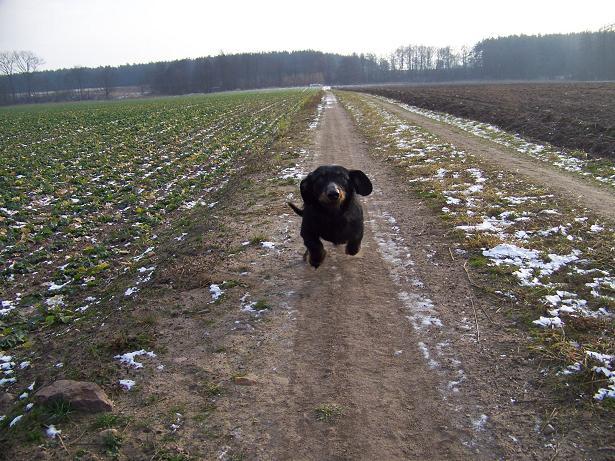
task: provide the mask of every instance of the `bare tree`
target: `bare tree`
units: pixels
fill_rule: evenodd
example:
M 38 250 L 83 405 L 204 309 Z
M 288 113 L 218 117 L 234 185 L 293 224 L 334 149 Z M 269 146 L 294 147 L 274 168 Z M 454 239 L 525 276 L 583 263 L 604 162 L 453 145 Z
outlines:
M 13 76 L 15 72 L 15 52 L 2 51 L 0 54 L 0 72 L 5 75 L 6 75 L 12 96 L 13 103 L 15 101 L 15 91 L 13 79 Z
M 466 46 L 465 45 L 461 47 L 459 55 L 460 56 L 461 64 L 464 69 L 469 65 L 472 50 Z
M 390 65 L 390 69 L 394 74 L 397 69 L 397 57 L 395 53 L 395 52 L 391 53 L 390 54 L 389 59 Z
M 406 55 L 404 47 L 400 46 L 395 51 L 395 53 L 396 59 L 399 64 L 399 70 L 402 71 L 405 69 L 405 61 Z
M 450 69 L 454 67 L 455 61 L 455 56 L 451 49 L 448 45 L 447 47 L 437 48 L 435 52 L 436 54 L 436 69 Z
M 24 74 L 26 81 L 28 98 L 30 99 L 32 95 L 32 79 L 33 73 L 37 71 L 39 67 L 44 64 L 44 60 L 30 51 L 13 52 L 15 65 L 18 71 Z
M 415 48 L 413 45 L 409 45 L 404 48 L 404 51 L 406 55 L 406 60 L 407 66 L 409 73 L 414 70 L 416 69 L 415 54 Z
M 428 69 L 433 69 L 433 58 L 435 51 L 435 47 L 431 46 L 425 46 L 425 64 L 426 64 L 425 68 Z
M 434 47 L 422 45 L 417 47 L 418 59 L 418 69 L 422 71 L 429 70 L 427 69 L 432 69 L 432 65 L 434 52 Z

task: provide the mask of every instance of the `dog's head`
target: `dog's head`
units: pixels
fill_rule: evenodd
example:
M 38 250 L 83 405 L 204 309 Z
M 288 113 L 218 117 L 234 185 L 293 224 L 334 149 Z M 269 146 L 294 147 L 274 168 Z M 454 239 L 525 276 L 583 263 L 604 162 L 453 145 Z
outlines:
M 333 165 L 326 165 L 319 167 L 302 180 L 300 187 L 302 198 L 306 204 L 319 204 L 328 209 L 337 209 L 341 208 L 351 199 L 353 194 L 368 195 L 372 192 L 372 185 L 366 174 L 359 170 L 348 170 L 344 167 Z

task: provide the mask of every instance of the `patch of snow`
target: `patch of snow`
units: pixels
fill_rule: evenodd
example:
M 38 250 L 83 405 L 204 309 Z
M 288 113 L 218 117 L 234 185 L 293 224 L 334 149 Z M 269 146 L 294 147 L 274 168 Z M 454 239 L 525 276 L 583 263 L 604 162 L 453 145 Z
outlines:
M 549 276 L 569 263 L 577 260 L 580 253 L 578 250 L 573 250 L 571 254 L 567 255 L 548 254 L 549 262 L 544 262 L 537 250 L 522 248 L 512 244 L 500 244 L 495 247 L 488 250 L 484 250 L 482 254 L 490 259 L 497 265 L 505 264 L 519 267 L 519 270 L 513 273 L 518 277 L 522 286 L 537 286 L 544 285 L 540 280 L 541 277 Z
M 471 421 L 473 427 L 475 431 L 483 431 L 488 420 L 488 416 L 484 414 L 483 414 L 478 417 L 478 418 Z
M 120 379 L 119 382 L 119 384 L 124 390 L 129 391 L 130 391 L 135 384 L 136 384 L 134 380 L 126 379 Z
M 599 317 L 610 317 L 613 315 L 604 308 L 593 311 L 586 308 L 587 304 L 587 301 L 583 299 L 579 299 L 577 295 L 573 293 L 558 290 L 555 295 L 549 295 L 545 296 L 545 301 L 555 308 L 549 310 L 549 314 L 553 316 L 558 316 L 562 313 L 579 316 L 596 318 Z
M 615 381 L 612 377 L 611 380 L 612 384 L 611 384 L 606 388 L 600 388 L 593 397 L 597 400 L 602 400 L 605 398 L 615 398 Z
M 594 278 L 592 282 L 586 283 L 585 285 L 593 289 L 591 291 L 592 296 L 597 298 L 604 297 L 608 299 L 615 300 L 615 298 L 605 295 L 600 292 L 601 287 L 603 286 L 611 290 L 615 290 L 615 277 L 606 276 L 604 277 L 598 277 Z M 602 272 L 607 276 L 608 272 Z
M 145 257 L 148 254 L 154 250 L 154 247 L 148 247 L 143 253 L 133 258 L 134 261 L 139 261 Z
M 124 295 L 128 297 L 129 296 L 130 296 L 140 290 L 139 289 L 138 287 L 130 287 L 125 291 Z
M 134 358 L 143 355 L 151 357 L 156 357 L 156 354 L 152 351 L 146 351 L 143 349 L 136 351 L 114 356 L 114 358 L 119 360 L 121 363 L 125 364 L 130 367 L 137 369 L 142 368 L 143 364 L 134 360 Z
M 48 306 L 53 307 L 64 306 L 64 295 L 56 295 L 54 296 L 46 299 L 45 302 Z
M 212 302 L 213 302 L 217 301 L 224 292 L 223 291 L 218 284 L 211 284 L 209 288 L 212 298 Z
M 177 241 L 182 241 L 188 234 L 186 233 L 182 233 L 180 236 L 173 238 Z
M 296 166 L 292 167 L 290 167 L 283 169 L 280 173 L 280 178 L 283 179 L 295 179 L 297 180 L 302 178 L 305 174 L 301 169 Z
M 448 171 L 449 170 L 447 170 L 443 168 L 439 168 L 436 173 L 434 177 L 438 179 L 443 179 Z
M 240 300 L 241 305 L 240 310 L 247 313 L 259 315 L 265 312 L 268 309 L 254 309 L 258 303 L 257 301 L 249 302 L 247 301 L 249 297 L 249 293 L 245 293 Z
M 48 290 L 51 291 L 55 291 L 59 290 L 63 288 L 71 282 L 69 281 L 68 281 L 63 284 L 59 285 L 53 282 L 51 282 L 50 281 Z
M 46 430 L 46 433 L 47 437 L 53 439 L 61 434 L 62 431 L 61 430 L 57 430 L 54 425 L 49 425 Z
M 602 365 L 606 367 L 610 367 L 615 357 L 614 355 L 604 354 L 591 351 L 586 351 L 586 354 L 591 358 L 601 363 L 602 363 Z
M 228 458 L 228 454 L 232 447 L 228 446 L 223 446 L 218 450 L 217 455 L 217 459 L 220 461 L 226 461 Z
M 460 226 L 456 226 L 456 228 L 469 232 L 479 231 L 500 232 L 507 227 L 513 224 L 513 223 L 504 219 L 500 219 L 493 217 L 487 217 L 485 216 L 482 223 L 477 224 L 473 225 Z
M 613 363 L 615 359 L 615 356 L 607 354 L 599 353 L 592 351 L 585 351 L 588 357 L 600 363 L 602 366 L 593 366 L 591 370 L 596 373 L 604 375 L 607 379 L 608 385 L 605 387 L 599 389 L 593 397 L 597 400 L 602 400 L 605 398 L 615 398 L 615 372 L 613 369 Z
M 423 342 L 419 342 L 418 345 L 425 359 L 428 363 L 428 365 L 431 369 L 435 369 L 439 367 L 440 365 L 437 361 L 431 358 L 430 355 L 429 351 L 425 343 Z
M 563 327 L 564 324 L 562 320 L 558 317 L 554 317 L 550 318 L 542 316 L 537 320 L 533 320 L 535 321 L 531 322 L 539 326 L 547 328 L 549 327 L 554 328 L 559 328 Z
M 1 308 L 0 309 L 0 316 L 5 316 L 9 314 L 16 307 L 13 301 L 7 300 L 2 300 L 0 303 Z

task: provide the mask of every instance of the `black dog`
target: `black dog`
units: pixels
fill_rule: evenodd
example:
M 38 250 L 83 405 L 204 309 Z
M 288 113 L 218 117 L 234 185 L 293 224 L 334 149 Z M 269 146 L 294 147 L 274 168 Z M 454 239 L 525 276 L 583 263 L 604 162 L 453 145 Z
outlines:
M 353 256 L 359 252 L 363 233 L 363 211 L 356 194 L 367 196 L 372 192 L 372 184 L 366 175 L 360 170 L 348 170 L 344 167 L 333 165 L 325 165 L 318 168 L 301 181 L 300 189 L 304 204 L 303 211 L 290 202 L 287 204 L 299 215 L 303 217 L 301 228 L 301 235 L 307 248 L 306 254 L 309 264 L 317 269 L 327 255 L 320 238 L 336 244 L 346 244 L 346 253 Z

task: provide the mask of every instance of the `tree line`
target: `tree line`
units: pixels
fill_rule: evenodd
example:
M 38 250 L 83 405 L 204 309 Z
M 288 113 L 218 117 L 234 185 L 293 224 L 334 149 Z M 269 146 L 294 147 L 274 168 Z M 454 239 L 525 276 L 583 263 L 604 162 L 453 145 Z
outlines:
M 0 73 L 4 74 L 2 89 L 6 92 L 10 91 L 13 101 L 16 97 L 15 88 L 16 84 L 15 81 L 16 77 L 21 83 L 21 87 L 25 92 L 29 99 L 32 95 L 34 73 L 45 63 L 41 58 L 30 51 L 14 51 L 10 52 L 2 51 L 0 54 Z
M 87 68 L 83 67 L 37 72 L 43 61 L 31 52 L 2 52 L 0 56 L 0 104 L 50 100 L 108 98 L 116 87 L 131 87 L 141 93 L 174 94 L 317 84 L 335 85 L 398 82 L 427 82 L 486 79 L 491 80 L 541 79 L 580 80 L 615 80 L 615 31 L 610 27 L 597 32 L 527 36 L 523 35 L 484 39 L 472 47 L 455 48 L 414 45 L 401 46 L 385 57 L 368 54 L 343 55 L 310 51 L 251 53 L 211 56 L 201 58 L 110 67 Z

